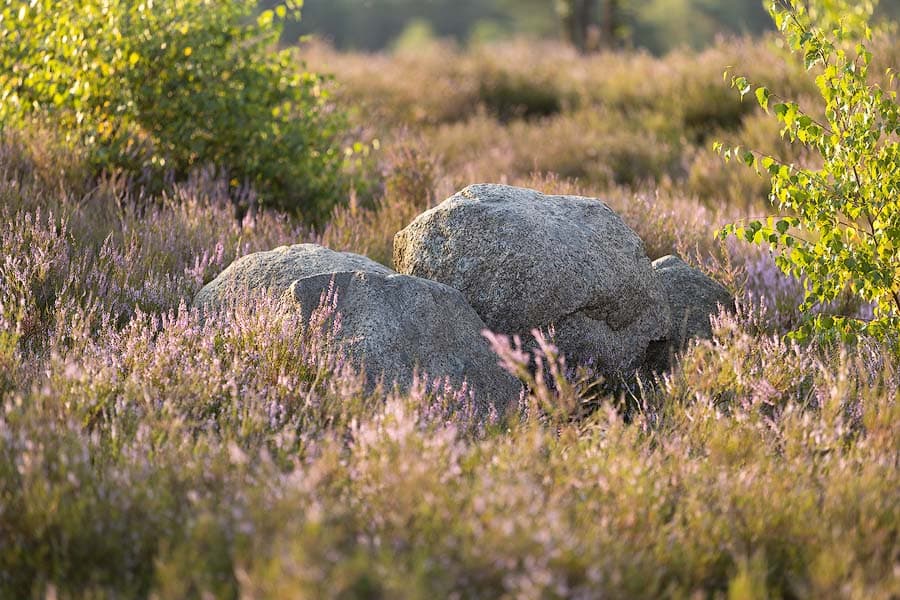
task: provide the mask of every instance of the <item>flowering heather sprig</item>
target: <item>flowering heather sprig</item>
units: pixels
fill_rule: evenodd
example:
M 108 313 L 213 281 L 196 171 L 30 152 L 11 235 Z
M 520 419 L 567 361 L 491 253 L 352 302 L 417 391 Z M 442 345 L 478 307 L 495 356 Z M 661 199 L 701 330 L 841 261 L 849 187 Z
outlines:
M 554 333 L 552 328 L 547 332 L 537 329 L 533 330 L 528 344 L 523 342 L 520 336 L 509 337 L 486 330 L 482 333 L 499 359 L 499 365 L 524 384 L 519 413 L 526 418 L 530 416 L 552 423 L 561 423 L 583 419 L 597 408 L 597 390 L 602 387 L 603 379 L 590 365 L 567 366 L 565 357 L 552 341 Z
M 0 230 L 0 304 L 3 308 L 1 318 L 5 330 L 23 338 L 30 338 L 42 332 L 56 298 L 60 282 L 67 274 L 70 261 L 70 246 L 65 225 L 58 222 L 52 213 L 44 215 L 39 208 L 35 213 L 23 212 L 11 212 L 4 207 L 0 212 L 4 224 Z

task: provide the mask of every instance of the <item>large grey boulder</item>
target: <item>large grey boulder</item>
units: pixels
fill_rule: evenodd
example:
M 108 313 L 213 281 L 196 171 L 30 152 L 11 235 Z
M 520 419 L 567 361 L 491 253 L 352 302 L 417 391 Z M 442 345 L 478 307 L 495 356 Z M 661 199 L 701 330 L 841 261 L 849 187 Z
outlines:
M 300 244 L 289 246 L 282 246 L 270 251 L 252 253 L 236 260 L 217 277 L 201 289 L 194 299 L 194 306 L 214 307 L 243 297 L 248 291 L 265 290 L 277 295 L 284 293 L 296 279 L 341 271 L 360 271 L 389 274 L 392 270 L 366 257 L 356 254 L 337 252 L 315 244 Z
M 689 266 L 677 256 L 671 255 L 653 261 L 653 266 L 663 287 L 672 315 L 671 327 L 667 337 L 670 345 L 674 350 L 682 350 L 690 339 L 699 338 L 709 339 L 713 336 L 709 318 L 718 313 L 720 306 L 732 311 L 734 307 L 734 300 L 730 292 L 723 286 L 700 271 Z
M 416 373 L 432 381 L 441 379 L 458 388 L 465 383 L 481 409 L 492 407 L 504 410 L 519 398 L 521 385 L 500 367 L 482 333 L 486 326 L 459 291 L 439 283 L 402 275 L 359 255 L 335 252 L 317 245 L 303 244 L 245 256 L 234 263 L 200 291 L 194 301 L 195 306 L 215 307 L 242 300 L 255 291 L 263 290 L 274 296 L 287 296 L 296 301 L 306 322 L 330 290 L 335 294 L 335 312 L 341 316 L 337 341 L 357 365 L 365 370 L 370 389 L 381 380 L 389 387 L 396 383 L 403 391 L 409 389 Z
M 489 327 L 499 333 L 526 335 L 533 329 L 554 327 L 556 343 L 571 363 L 591 363 L 607 374 L 631 371 L 642 365 L 649 343 L 665 338 L 670 329 L 670 310 L 640 238 L 605 204 L 597 199 L 569 196 L 547 196 L 532 190 L 499 185 L 483 184 L 469 187 L 421 215 L 394 237 L 394 267 L 400 272 L 437 281 L 460 290 Z

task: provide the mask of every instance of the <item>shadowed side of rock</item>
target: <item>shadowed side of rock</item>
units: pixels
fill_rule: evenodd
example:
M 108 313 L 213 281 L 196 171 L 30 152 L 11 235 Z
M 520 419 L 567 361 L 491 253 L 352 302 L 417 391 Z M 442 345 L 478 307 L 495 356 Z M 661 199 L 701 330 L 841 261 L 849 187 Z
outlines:
M 721 307 L 730 311 L 734 311 L 734 299 L 729 290 L 699 270 L 689 266 L 678 256 L 670 255 L 653 261 L 653 267 L 657 273 L 672 314 L 671 327 L 665 343 L 655 347 L 648 357 L 647 366 L 650 370 L 661 371 L 670 368 L 672 356 L 685 348 L 692 339 L 712 339 L 712 331 L 710 318 L 718 313 Z

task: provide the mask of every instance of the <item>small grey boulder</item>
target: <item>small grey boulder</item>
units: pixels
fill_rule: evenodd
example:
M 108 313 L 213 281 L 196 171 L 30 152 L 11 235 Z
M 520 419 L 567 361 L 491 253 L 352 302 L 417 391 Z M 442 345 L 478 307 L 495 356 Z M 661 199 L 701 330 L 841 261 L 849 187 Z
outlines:
M 682 350 L 691 339 L 700 338 L 709 339 L 713 336 L 709 318 L 718 313 L 720 305 L 730 310 L 734 310 L 734 299 L 726 288 L 700 271 L 689 266 L 677 256 L 669 255 L 653 261 L 653 266 L 665 291 L 666 297 L 671 308 L 672 322 L 668 338 L 670 349 Z
M 470 186 L 423 214 L 394 237 L 394 266 L 399 272 L 435 280 L 460 290 L 489 327 L 498 333 L 528 335 L 533 328 L 555 329 L 555 342 L 571 363 L 590 363 L 607 374 L 632 371 L 643 363 L 649 343 L 665 338 L 670 328 L 669 308 L 641 240 L 607 205 L 596 199 L 571 196 L 547 196 L 532 190 L 500 185 L 484 184 Z

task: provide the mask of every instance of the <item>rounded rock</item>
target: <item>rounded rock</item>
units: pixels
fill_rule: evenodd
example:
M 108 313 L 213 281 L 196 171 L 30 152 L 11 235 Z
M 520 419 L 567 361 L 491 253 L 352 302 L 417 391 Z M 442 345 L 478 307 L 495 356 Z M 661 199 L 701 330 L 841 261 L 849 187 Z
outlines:
M 672 313 L 672 324 L 668 339 L 671 345 L 680 350 L 692 339 L 698 338 L 709 339 L 713 336 L 709 317 L 718 313 L 721 306 L 729 310 L 734 310 L 734 298 L 726 288 L 697 269 L 691 267 L 677 256 L 670 255 L 656 260 L 653 264 L 662 285 Z
M 460 290 L 491 330 L 501 333 L 526 336 L 532 329 L 555 329 L 554 341 L 572 363 L 590 363 L 606 374 L 632 371 L 641 365 L 650 342 L 665 338 L 670 326 L 669 308 L 641 240 L 607 205 L 597 199 L 572 196 L 546 196 L 534 190 L 491 184 L 472 185 L 421 215 L 394 237 L 394 266 L 399 272 L 438 281 Z

